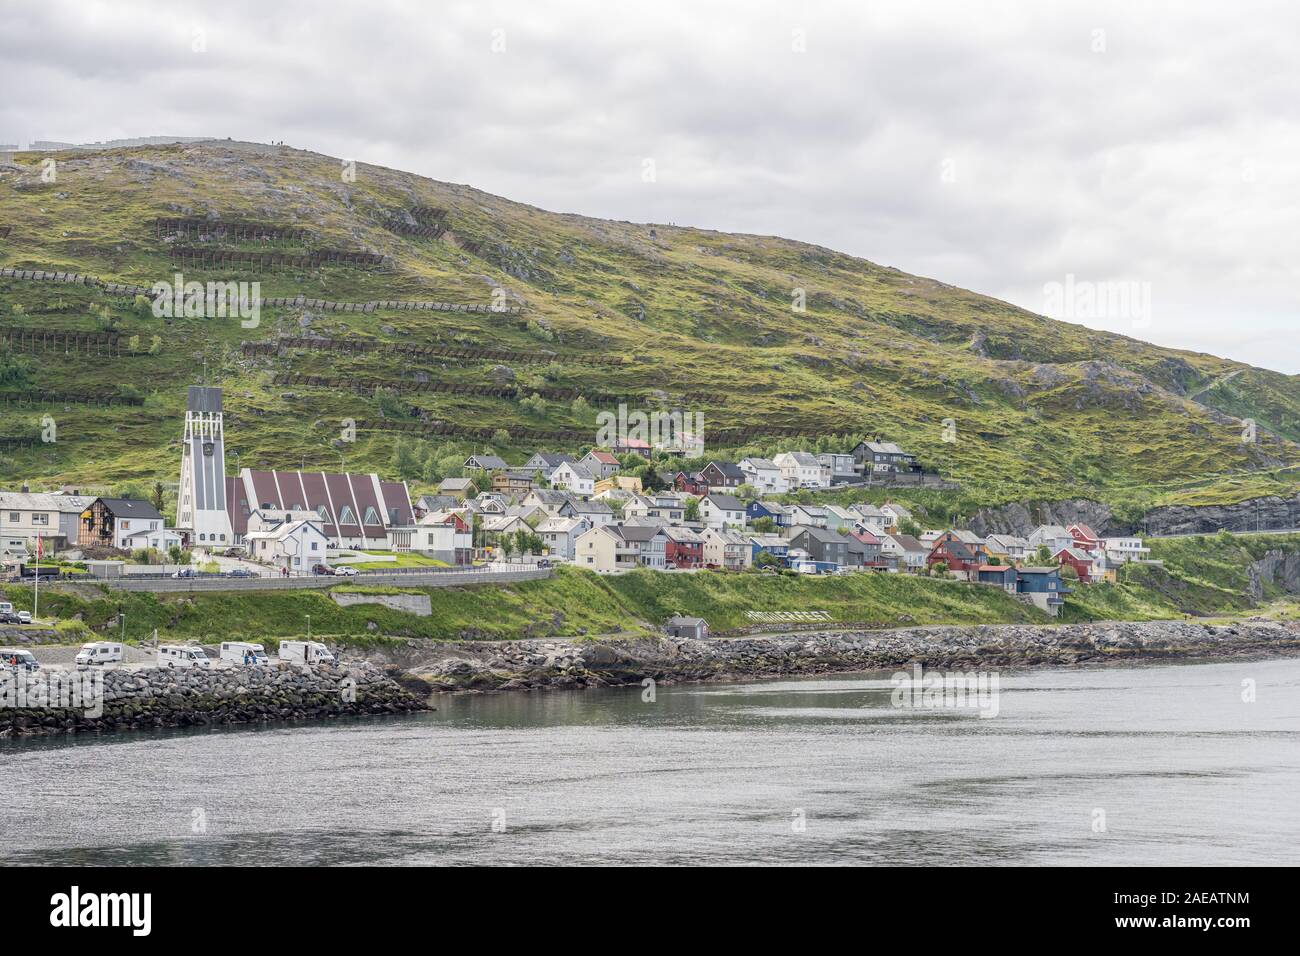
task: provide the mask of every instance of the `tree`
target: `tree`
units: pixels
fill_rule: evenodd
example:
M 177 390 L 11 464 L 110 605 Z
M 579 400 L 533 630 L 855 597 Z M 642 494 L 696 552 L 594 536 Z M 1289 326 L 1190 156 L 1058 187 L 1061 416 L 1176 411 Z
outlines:
M 736 490 L 736 497 L 743 501 L 752 501 L 756 499 L 758 495 L 757 489 L 752 484 L 744 483 L 739 486 Z
M 164 488 L 161 482 L 157 481 L 154 484 L 151 496 L 151 503 L 155 509 L 162 515 L 165 503 Z
M 759 533 L 775 533 L 776 529 L 775 519 L 765 516 L 754 520 L 750 525 L 753 530 Z
M 910 518 L 905 518 L 898 522 L 898 529 L 900 533 L 906 534 L 915 538 L 919 538 L 923 531 L 919 524 L 914 520 Z
M 683 506 L 683 516 L 685 521 L 696 521 L 700 520 L 700 514 L 699 501 L 697 498 L 688 496 L 684 501 Z
M 1035 559 L 1038 565 L 1043 566 L 1051 565 L 1053 563 L 1052 554 L 1050 548 L 1045 544 L 1039 546 L 1035 554 Z

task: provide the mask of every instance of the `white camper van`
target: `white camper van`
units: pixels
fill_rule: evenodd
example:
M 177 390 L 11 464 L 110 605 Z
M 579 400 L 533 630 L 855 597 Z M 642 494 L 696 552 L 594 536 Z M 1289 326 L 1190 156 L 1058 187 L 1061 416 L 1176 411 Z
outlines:
M 220 661 L 241 665 L 265 665 L 269 663 L 262 644 L 232 641 L 222 643 L 220 649 Z
M 192 646 L 170 645 L 163 645 L 158 648 L 157 655 L 157 666 L 175 669 L 196 667 L 207 668 L 211 666 L 211 662 L 201 648 Z
M 120 663 L 123 659 L 123 644 L 101 641 L 84 644 L 75 657 L 74 661 L 77 666 L 94 665 L 102 665 L 108 663 Z
M 278 656 L 280 660 L 295 663 L 315 664 L 320 663 L 336 663 L 336 659 L 323 643 L 309 641 L 282 641 L 279 646 Z

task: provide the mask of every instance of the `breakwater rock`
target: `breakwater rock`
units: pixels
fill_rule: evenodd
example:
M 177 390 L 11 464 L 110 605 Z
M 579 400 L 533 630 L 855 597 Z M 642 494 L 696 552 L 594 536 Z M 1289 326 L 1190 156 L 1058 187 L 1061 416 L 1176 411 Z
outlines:
M 478 691 L 603 686 L 637 684 L 648 678 L 661 682 L 725 680 L 898 668 L 917 662 L 935 668 L 974 668 L 1050 666 L 1237 656 L 1300 656 L 1300 626 L 1259 620 L 1218 626 L 1186 621 L 1114 622 L 1051 626 L 1010 625 L 922 627 L 882 631 L 819 632 L 726 639 L 651 638 L 618 642 L 574 641 L 458 642 L 439 646 L 410 666 L 412 673 L 440 691 Z
M 404 713 L 428 709 L 424 698 L 405 689 L 379 669 L 366 663 L 304 667 L 277 663 L 266 666 L 204 669 L 43 669 L 34 673 L 7 671 L 0 673 L 0 735 L 10 736 L 228 724 Z

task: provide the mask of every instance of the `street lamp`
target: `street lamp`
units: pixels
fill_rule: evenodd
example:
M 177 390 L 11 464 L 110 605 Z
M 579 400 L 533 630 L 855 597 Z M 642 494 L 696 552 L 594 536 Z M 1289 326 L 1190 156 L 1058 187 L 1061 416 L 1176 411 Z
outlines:
M 307 639 L 310 640 L 311 634 L 311 619 L 310 615 L 306 615 L 307 631 Z

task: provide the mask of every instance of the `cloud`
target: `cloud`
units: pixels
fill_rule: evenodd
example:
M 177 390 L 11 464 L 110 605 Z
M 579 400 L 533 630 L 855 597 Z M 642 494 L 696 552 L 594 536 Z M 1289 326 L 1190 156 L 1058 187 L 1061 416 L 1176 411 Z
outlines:
M 0 84 L 22 94 L 0 104 L 0 140 L 91 140 L 154 134 L 229 136 L 290 144 L 464 183 L 544 208 L 623 220 L 664 221 L 807 240 L 1045 311 L 1045 286 L 1071 275 L 1082 281 L 1148 283 L 1152 301 L 1150 320 L 1137 327 L 1123 316 L 1092 316 L 1085 324 L 1298 373 L 1296 222 L 1300 220 L 1300 69 L 1290 48 L 1300 17 L 1289 3 L 1255 4 L 1249 17 L 1228 15 L 1216 4 L 889 4 L 512 2 L 319 4 L 305 2 L 93 3 L 54 0 L 10 9 L 0 41 Z M 655 159 L 657 182 L 640 179 L 644 159 Z

